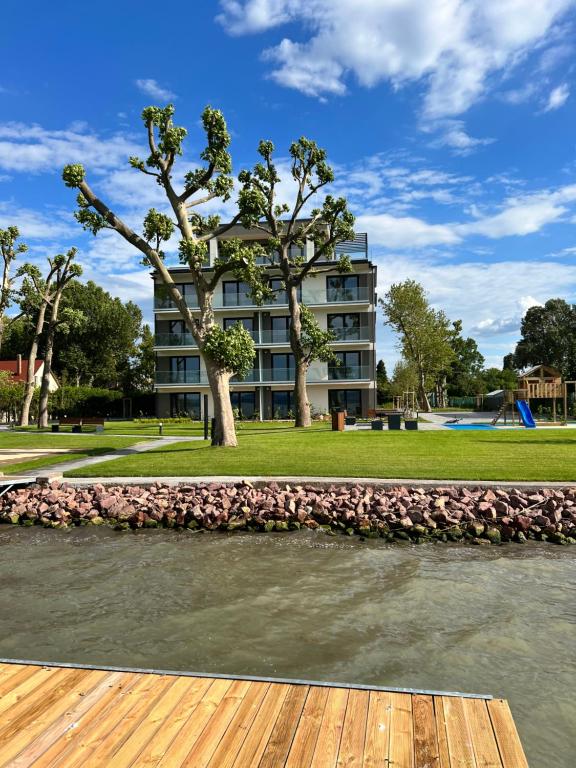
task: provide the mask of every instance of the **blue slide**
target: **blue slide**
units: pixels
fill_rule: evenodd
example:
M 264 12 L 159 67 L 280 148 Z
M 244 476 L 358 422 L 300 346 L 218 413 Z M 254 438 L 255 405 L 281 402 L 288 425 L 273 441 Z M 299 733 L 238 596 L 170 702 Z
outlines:
M 517 400 L 516 403 L 521 420 L 523 424 L 526 428 L 535 428 L 536 426 L 535 422 L 532 415 L 530 408 L 528 404 L 525 400 Z

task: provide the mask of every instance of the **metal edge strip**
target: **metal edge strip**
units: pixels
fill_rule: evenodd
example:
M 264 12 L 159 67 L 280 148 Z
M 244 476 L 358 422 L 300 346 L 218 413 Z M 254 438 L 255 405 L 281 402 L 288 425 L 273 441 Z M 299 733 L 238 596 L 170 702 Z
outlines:
M 347 689 L 401 693 L 416 695 L 427 695 L 479 699 L 492 700 L 493 696 L 489 694 L 481 694 L 411 688 L 405 688 L 349 683 L 344 683 L 285 678 L 265 677 L 246 675 L 231 675 L 215 673 L 200 673 L 188 671 L 153 669 L 69 663 L 65 663 L 5 658 L 0 658 L 0 663 L 46 667 L 81 669 L 101 671 L 164 675 L 235 680 L 268 683 L 273 683 Z

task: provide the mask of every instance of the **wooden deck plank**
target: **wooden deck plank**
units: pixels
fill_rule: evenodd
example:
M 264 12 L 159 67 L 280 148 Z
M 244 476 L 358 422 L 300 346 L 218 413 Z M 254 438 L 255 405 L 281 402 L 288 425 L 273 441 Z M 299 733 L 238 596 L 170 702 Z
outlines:
M 36 768 L 43 768 L 66 747 L 69 733 L 77 731 L 84 715 L 90 712 L 93 717 L 96 709 L 96 716 L 117 694 L 117 688 L 127 684 L 127 679 L 135 679 L 134 675 L 117 672 L 115 673 L 106 673 L 104 678 L 86 695 L 79 696 L 78 700 L 28 744 L 12 762 L 12 768 L 23 768 L 33 763 Z
M 436 725 L 436 730 L 439 758 L 439 768 L 450 768 L 450 759 L 447 736 L 444 710 L 441 696 L 433 696 Z
M 387 691 L 310 684 L 204 677 L 185 675 L 33 665 L 0 664 L 0 768 L 100 768 L 106 764 L 118 768 L 381 768 L 529 768 L 507 702 L 451 695 Z
M 362 768 L 368 716 L 369 700 L 369 691 L 354 689 L 350 691 L 338 756 L 337 764 L 338 768 Z
M 277 719 L 271 732 L 269 740 L 258 764 L 259 768 L 277 768 L 284 765 L 292 744 L 293 739 L 309 690 L 309 686 L 295 686 L 290 686 Z
M 247 681 L 235 680 L 224 696 L 220 704 L 193 745 L 187 756 L 182 763 L 182 768 L 205 768 L 210 761 L 217 747 L 227 730 L 235 714 L 254 683 Z
M 442 699 L 444 711 L 451 768 L 476 768 L 476 763 L 462 698 L 444 696 Z
M 391 712 L 389 762 L 395 768 L 414 768 L 414 744 L 412 710 L 412 696 L 408 694 L 393 693 L 391 697 Z
M 209 764 L 210 768 L 231 768 L 233 765 L 246 737 L 270 687 L 269 683 L 252 683 L 248 692 L 235 714 L 218 746 L 213 754 Z
M 184 695 L 190 687 L 190 681 L 185 678 L 176 678 L 172 685 L 157 700 L 140 725 L 134 729 L 119 749 L 113 753 L 111 760 L 115 768 L 129 768 L 137 761 L 136 759 L 154 736 L 158 730 L 171 716 L 174 710 Z
M 271 683 L 261 707 L 252 723 L 248 733 L 234 762 L 233 768 L 244 768 L 248 766 L 258 766 L 269 740 L 270 736 L 283 705 L 290 686 L 286 684 Z
M 478 768 L 502 768 L 502 762 L 489 714 L 486 701 L 479 699 L 465 699 L 463 702 L 470 733 L 473 750 Z
M 388 763 L 390 739 L 391 697 L 390 692 L 371 691 L 370 696 L 365 743 L 363 768 L 384 768 Z
M 432 696 L 426 695 L 413 695 L 412 702 L 414 745 L 414 762 L 415 768 L 437 768 L 440 761 L 436 728 L 434 705 Z
M 213 683 L 211 678 L 183 678 L 189 683 L 185 693 L 173 712 L 168 722 L 164 723 L 162 727 L 144 749 L 138 759 L 138 766 L 144 768 L 153 768 L 159 764 L 168 748 L 179 733 L 181 729 L 191 716 L 197 706 Z
M 84 722 L 82 730 L 74 740 L 70 742 L 67 749 L 55 758 L 53 762 L 49 764 L 50 768 L 54 766 L 66 766 L 66 768 L 81 768 L 92 759 L 94 753 L 105 740 L 109 746 L 113 741 L 110 737 L 111 732 L 117 727 L 138 704 L 143 699 L 148 701 L 156 682 L 153 676 L 139 675 L 134 684 L 118 695 L 98 717 L 91 717 L 89 713 Z
M 27 722 L 21 721 L 17 722 L 15 731 L 12 737 L 0 740 L 0 766 L 8 765 L 13 766 L 17 762 L 14 758 L 65 713 L 68 708 L 72 707 L 104 679 L 109 674 L 101 671 L 94 671 L 83 678 L 79 685 L 74 681 L 68 685 L 68 690 L 60 695 L 52 697 L 50 705 L 31 718 L 27 717 Z
M 522 747 L 514 721 L 508 704 L 505 700 L 495 699 L 488 702 L 488 710 L 496 738 L 502 762 L 504 768 L 528 768 L 528 764 Z
M 48 709 L 61 697 L 65 695 L 90 674 L 88 670 L 78 669 L 68 669 L 64 670 L 56 670 L 54 674 L 46 676 L 43 682 L 21 699 L 4 714 L 0 721 L 0 748 L 4 747 L 21 730 L 25 728 Z
M 179 732 L 166 751 L 158 764 L 159 768 L 174 768 L 181 765 L 189 753 L 192 746 L 203 731 L 205 726 L 218 707 L 233 682 L 229 680 L 218 680 L 213 681 L 181 728 Z
M 328 691 L 327 699 L 311 764 L 312 768 L 335 768 L 338 756 L 344 721 L 348 702 L 349 692 L 345 689 L 333 688 Z
M 34 761 L 34 768 L 47 768 L 48 766 L 65 765 L 68 758 L 72 759 L 75 750 L 92 726 L 96 725 L 111 707 L 117 707 L 119 702 L 141 680 L 140 675 L 127 673 L 119 673 L 121 677 L 119 682 L 111 682 L 108 691 L 103 693 L 97 700 L 95 704 L 84 712 L 79 713 L 77 719 L 74 718 L 75 710 L 69 711 L 70 722 L 65 724 L 61 733 L 45 751 Z M 46 731 L 46 739 L 51 735 Z
M 328 689 L 321 687 L 311 687 L 304 705 L 286 762 L 286 768 L 307 768 L 311 764 L 328 695 Z

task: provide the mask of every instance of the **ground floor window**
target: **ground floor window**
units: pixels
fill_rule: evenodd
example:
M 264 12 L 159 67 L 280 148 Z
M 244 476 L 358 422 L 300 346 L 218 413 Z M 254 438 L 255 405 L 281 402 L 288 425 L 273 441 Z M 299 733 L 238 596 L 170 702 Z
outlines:
M 285 419 L 293 417 L 294 409 L 294 391 L 272 391 L 272 415 L 274 419 Z
M 172 417 L 182 417 L 187 416 L 194 420 L 200 420 L 201 416 L 201 397 L 200 393 L 172 393 L 170 396 L 170 411 Z
M 361 390 L 329 390 L 329 406 L 330 410 L 339 408 L 343 408 L 347 411 L 348 415 L 359 417 L 362 413 Z
M 238 418 L 245 420 L 254 418 L 257 409 L 256 406 L 256 392 L 231 392 L 231 398 L 232 408 L 238 412 Z

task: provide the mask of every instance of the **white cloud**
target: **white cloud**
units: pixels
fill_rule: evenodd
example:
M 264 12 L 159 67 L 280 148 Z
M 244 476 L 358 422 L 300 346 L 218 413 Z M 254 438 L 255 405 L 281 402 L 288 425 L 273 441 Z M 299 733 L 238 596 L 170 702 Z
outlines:
M 280 84 L 313 96 L 345 93 L 349 73 L 353 73 L 362 86 L 371 87 L 384 80 L 396 89 L 414 81 L 425 85 L 424 112 L 429 119 L 459 115 L 484 95 L 489 77 L 497 72 L 506 74 L 530 52 L 551 38 L 559 46 L 554 26 L 574 4 L 574 0 L 479 0 L 312 0 L 221 0 L 222 13 L 217 17 L 229 33 L 237 35 L 262 32 L 288 23 L 299 24 L 307 38 L 302 41 L 286 38 L 265 52 L 265 59 L 275 65 L 269 75 Z
M 68 163 L 83 163 L 89 169 L 98 171 L 111 168 L 125 162 L 131 154 L 137 154 L 140 148 L 132 139 L 119 133 L 110 137 L 103 137 L 91 132 L 84 126 L 73 126 L 64 130 L 49 130 L 38 125 L 11 122 L 0 124 L 0 168 L 10 171 L 21 172 L 42 172 L 59 170 Z
M 569 98 L 570 92 L 568 85 L 565 83 L 556 87 L 550 92 L 547 103 L 543 111 L 546 112 L 555 110 L 563 106 Z
M 519 332 L 522 319 L 529 308 L 536 306 L 543 306 L 543 304 L 531 296 L 521 296 L 517 301 L 516 311 L 512 316 L 506 317 L 487 317 L 480 321 L 476 326 L 472 328 L 472 332 L 480 336 L 489 336 L 515 333 Z
M 9 226 L 17 226 L 20 232 L 21 239 L 25 242 L 29 239 L 55 239 L 60 238 L 69 239 L 78 233 L 78 228 L 70 217 L 60 211 L 47 211 L 42 212 L 22 207 L 10 201 L 0 201 L 0 228 L 5 228 Z
M 360 231 L 368 231 L 372 242 L 383 245 L 391 249 L 418 248 L 434 245 L 455 245 L 461 239 L 452 226 L 429 224 L 422 220 L 414 217 L 397 217 L 386 214 L 377 215 L 360 215 L 356 221 L 356 228 Z
M 154 99 L 161 101 L 171 101 L 177 98 L 176 94 L 168 89 L 163 87 L 154 79 L 138 79 L 134 82 L 140 91 Z
M 463 121 L 455 120 L 447 120 L 434 127 L 441 132 L 441 135 L 430 144 L 434 147 L 447 147 L 453 150 L 455 155 L 465 156 L 470 154 L 481 146 L 485 146 L 493 143 L 496 140 L 492 138 L 476 138 L 469 135 L 466 131 Z

